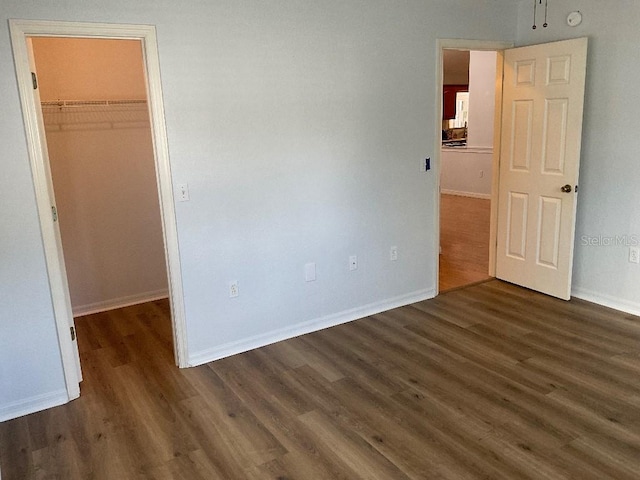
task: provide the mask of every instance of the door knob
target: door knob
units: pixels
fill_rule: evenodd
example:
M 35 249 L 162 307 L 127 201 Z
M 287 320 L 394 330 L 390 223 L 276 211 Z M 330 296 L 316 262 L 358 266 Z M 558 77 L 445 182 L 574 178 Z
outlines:
M 572 186 L 568 184 L 567 184 L 562 187 L 561 186 L 561 191 L 565 193 L 570 193 L 572 190 Z

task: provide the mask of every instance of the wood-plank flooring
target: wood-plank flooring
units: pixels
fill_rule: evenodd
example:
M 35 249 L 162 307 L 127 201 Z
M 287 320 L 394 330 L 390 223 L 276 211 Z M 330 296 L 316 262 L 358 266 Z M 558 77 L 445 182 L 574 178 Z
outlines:
M 81 397 L 69 404 L 0 424 L 0 458 L 3 480 L 46 479 L 227 479 L 356 479 L 542 479 L 621 480 L 640 479 L 640 319 L 579 300 L 564 302 L 495 280 L 442 294 L 437 298 L 289 340 L 195 368 L 179 370 L 173 364 L 167 302 L 160 301 L 77 319 L 84 378 Z
M 489 267 L 490 204 L 490 200 L 445 194 L 440 196 L 440 240 L 439 291 L 444 291 L 489 279 L 488 271 Z

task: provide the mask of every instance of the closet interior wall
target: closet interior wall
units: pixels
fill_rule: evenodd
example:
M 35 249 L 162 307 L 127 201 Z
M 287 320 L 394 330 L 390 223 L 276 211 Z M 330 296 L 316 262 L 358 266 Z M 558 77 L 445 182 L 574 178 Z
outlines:
M 151 134 L 147 104 L 141 45 L 139 41 L 66 38 L 34 38 L 33 42 L 47 142 L 73 310 L 75 316 L 167 296 L 166 268 Z

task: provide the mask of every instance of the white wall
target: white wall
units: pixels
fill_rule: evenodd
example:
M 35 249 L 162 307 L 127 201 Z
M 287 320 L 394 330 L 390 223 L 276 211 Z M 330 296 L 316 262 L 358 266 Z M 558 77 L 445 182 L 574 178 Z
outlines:
M 463 148 L 459 147 L 451 148 L 442 147 L 441 156 L 441 193 L 491 199 L 492 183 L 492 171 L 493 151 L 489 149 Z
M 80 128 L 55 130 L 47 129 L 47 140 L 51 160 L 67 272 L 74 315 L 79 315 L 166 296 L 167 292 L 166 269 L 149 121 L 134 125 L 114 123 L 113 127 L 103 126 L 88 129 L 85 125 L 72 125 Z
M 628 246 L 615 244 L 615 236 L 640 239 L 640 164 L 638 157 L 640 142 L 635 114 L 640 110 L 640 94 L 635 80 L 640 76 L 640 64 L 635 60 L 640 42 L 640 3 L 632 0 L 566 0 L 549 4 L 549 28 L 532 30 L 532 14 L 529 2 L 520 4 L 517 44 L 526 45 L 585 36 L 589 38 L 589 46 L 581 160 L 573 285 L 573 294 L 640 315 L 640 265 L 628 263 Z M 583 13 L 583 24 L 573 28 L 566 25 L 566 14 L 577 9 Z M 602 246 L 585 245 L 591 239 Z
M 493 148 L 496 77 L 496 52 L 488 51 L 471 51 L 469 65 L 469 110 L 467 146 L 477 148 Z
M 165 296 L 167 292 L 166 269 L 149 118 L 146 104 L 106 107 L 44 108 L 45 126 L 72 306 L 75 316 Z M 146 96 L 141 42 L 93 39 L 41 38 L 32 40 L 42 101 L 77 100 L 144 100 Z
M 471 51 L 469 65 L 469 109 L 467 147 L 442 148 L 441 159 L 441 192 L 445 193 L 483 198 L 491 198 L 492 165 L 495 98 L 496 52 L 486 51 Z
M 419 174 L 419 160 L 432 153 L 436 105 L 436 38 L 515 39 L 516 8 L 511 0 L 401 1 L 274 1 L 270 2 L 223 0 L 204 2 L 143 1 L 65 0 L 57 2 L 5 0 L 0 7 L 0 64 L 8 66 L 0 71 L 0 142 L 3 146 L 3 160 L 0 164 L 0 250 L 1 320 L 0 325 L 0 416 L 10 414 L 8 405 L 19 405 L 64 388 L 16 83 L 7 30 L 7 18 L 21 18 L 156 24 L 173 181 L 190 185 L 191 201 L 176 204 L 190 360 L 194 363 L 313 327 L 432 295 L 435 289 L 434 262 L 437 256 L 434 208 L 437 180 L 430 174 Z M 305 283 L 302 270 L 305 262 L 317 262 L 317 282 Z M 228 281 L 239 280 L 240 297 L 228 298 Z M 359 270 L 348 271 L 348 255 L 358 254 Z M 399 261 L 388 261 L 390 245 L 398 245 Z

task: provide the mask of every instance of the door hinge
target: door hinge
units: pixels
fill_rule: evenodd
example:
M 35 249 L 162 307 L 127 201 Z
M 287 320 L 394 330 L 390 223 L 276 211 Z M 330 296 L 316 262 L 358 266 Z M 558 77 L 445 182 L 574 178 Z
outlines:
M 58 218 L 57 210 L 55 206 L 52 206 L 51 209 L 52 209 L 52 213 L 53 221 L 56 222 L 57 222 Z
M 31 72 L 33 88 L 35 91 L 38 87 L 37 77 L 35 73 L 35 72 Z
M 72 325 L 70 328 L 71 340 L 74 341 L 76 340 L 76 334 L 75 329 Z

